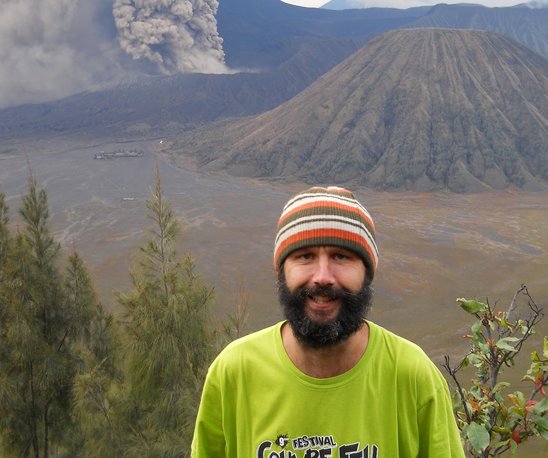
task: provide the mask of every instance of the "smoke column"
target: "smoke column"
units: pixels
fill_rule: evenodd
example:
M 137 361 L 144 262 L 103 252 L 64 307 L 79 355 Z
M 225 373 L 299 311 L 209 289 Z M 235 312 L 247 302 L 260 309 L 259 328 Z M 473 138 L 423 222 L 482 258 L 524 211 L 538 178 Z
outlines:
M 218 73 L 226 73 L 222 40 L 217 30 L 216 14 L 219 0 L 114 0 L 113 13 L 118 33 L 118 38 L 121 48 L 134 59 L 143 59 L 156 63 L 162 72 L 169 74 L 189 72 Z
M 87 74 L 78 70 L 72 72 L 76 58 L 74 50 L 66 41 L 66 35 L 74 16 L 76 2 L 72 0 L 8 0 L 2 2 L 0 18 L 0 107 L 19 102 L 34 101 L 44 94 L 44 98 L 64 95 L 64 90 L 56 88 L 58 83 L 67 88 L 78 90 L 82 79 L 88 80 Z
M 115 39 L 116 31 L 112 17 L 112 0 L 0 0 L 0 108 L 30 102 L 40 102 L 60 98 L 74 93 L 99 87 L 105 83 L 115 81 L 115 77 L 121 71 L 117 63 L 121 53 Z
M 215 17 L 219 0 L 0 0 L 0 109 L 15 105 L 53 100 L 82 91 L 100 89 L 142 75 L 143 70 L 168 74 L 187 72 L 230 73 L 224 64 L 224 55 Z

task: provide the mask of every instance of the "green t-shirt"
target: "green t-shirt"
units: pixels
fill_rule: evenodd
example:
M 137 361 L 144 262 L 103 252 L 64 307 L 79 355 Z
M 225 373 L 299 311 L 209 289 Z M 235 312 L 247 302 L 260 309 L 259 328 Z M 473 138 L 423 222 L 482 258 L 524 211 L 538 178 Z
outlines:
M 295 367 L 284 349 L 281 337 L 281 323 L 233 342 L 223 350 L 210 367 L 204 389 L 195 429 L 191 453 L 193 458 L 358 458 L 465 457 L 452 411 L 447 383 L 437 368 L 418 346 L 368 321 L 370 331 L 367 349 L 357 365 L 340 376 L 320 379 L 305 375 Z

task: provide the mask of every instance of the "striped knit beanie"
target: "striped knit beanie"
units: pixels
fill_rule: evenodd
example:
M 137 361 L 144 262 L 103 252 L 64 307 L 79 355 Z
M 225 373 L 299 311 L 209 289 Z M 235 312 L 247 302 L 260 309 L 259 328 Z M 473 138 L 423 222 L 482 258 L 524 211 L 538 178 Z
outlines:
M 367 210 L 357 201 L 351 192 L 343 188 L 331 186 L 326 188 L 320 187 L 313 187 L 297 195 L 288 201 L 284 208 L 278 223 L 274 252 L 274 266 L 278 275 L 282 265 L 288 255 L 295 250 L 311 246 L 325 245 L 342 247 L 357 253 L 365 263 L 367 277 L 370 282 L 373 278 L 378 262 L 378 252 L 375 240 L 375 230 L 373 221 Z

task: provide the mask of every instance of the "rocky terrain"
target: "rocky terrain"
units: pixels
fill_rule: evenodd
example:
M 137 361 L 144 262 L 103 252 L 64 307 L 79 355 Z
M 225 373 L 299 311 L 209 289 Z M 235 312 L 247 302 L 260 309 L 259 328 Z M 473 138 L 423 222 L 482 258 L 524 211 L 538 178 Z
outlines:
M 336 181 L 355 183 L 383 190 L 408 190 L 427 191 L 437 189 L 465 192 L 514 187 L 532 190 L 544 189 L 548 181 L 547 127 L 548 111 L 548 60 L 511 40 L 494 33 L 465 30 L 431 29 L 413 29 L 388 32 L 377 37 L 291 100 L 273 110 L 258 116 L 226 122 L 191 132 L 178 140 L 172 150 L 175 162 L 187 162 L 190 156 L 201 169 L 223 171 L 232 175 L 312 182 Z

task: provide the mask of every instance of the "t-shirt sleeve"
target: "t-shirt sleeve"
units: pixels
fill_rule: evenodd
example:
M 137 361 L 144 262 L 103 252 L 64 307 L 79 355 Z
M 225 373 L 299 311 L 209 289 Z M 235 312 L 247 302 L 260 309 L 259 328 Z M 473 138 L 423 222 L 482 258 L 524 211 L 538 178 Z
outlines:
M 205 382 L 200 405 L 195 425 L 194 434 L 191 449 L 191 458 L 210 458 L 212 457 L 221 458 L 225 457 L 225 438 L 223 429 L 222 414 L 222 394 L 218 375 L 217 366 L 212 365 L 208 372 Z
M 429 377 L 424 386 L 429 386 L 431 393 L 426 393 L 422 403 L 419 407 L 418 411 L 419 449 L 419 457 L 428 458 L 464 458 L 464 451 L 452 409 L 451 399 L 446 381 L 435 367 Z

